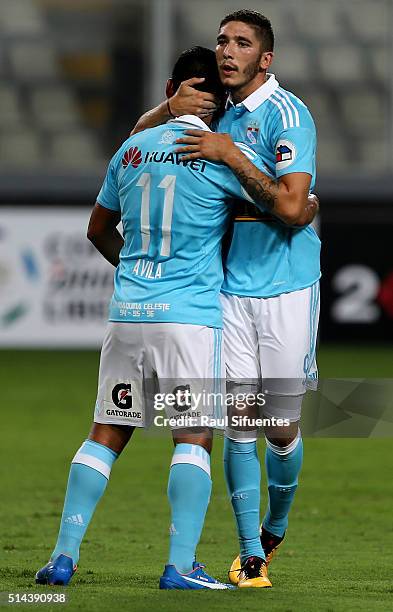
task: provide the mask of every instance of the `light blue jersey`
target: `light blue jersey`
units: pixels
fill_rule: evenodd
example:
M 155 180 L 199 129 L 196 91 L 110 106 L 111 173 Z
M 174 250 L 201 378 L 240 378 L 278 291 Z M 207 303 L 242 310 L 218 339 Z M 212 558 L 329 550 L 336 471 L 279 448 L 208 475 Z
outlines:
M 185 129 L 195 128 L 209 130 L 205 123 L 193 116 L 183 116 L 176 120 L 132 136 L 124 143 L 111 160 L 104 183 L 97 198 L 99 204 L 111 210 L 121 212 L 124 242 L 114 280 L 114 293 L 111 301 L 109 321 L 183 323 L 222 328 L 222 319 L 219 294 L 223 279 L 221 244 L 223 236 L 228 227 L 231 213 L 230 198 L 246 198 L 246 194 L 232 172 L 226 166 L 206 161 L 183 162 L 180 155 L 175 153 L 176 139 L 182 136 Z M 258 156 L 250 149 L 241 144 L 238 146 L 261 168 Z
M 320 240 L 311 226 L 297 230 L 286 226 L 271 216 L 260 213 L 256 207 L 240 202 L 237 208 L 232 240 L 225 265 L 225 278 L 222 291 L 240 296 L 269 297 L 305 288 L 315 283 L 320 278 Z M 228 103 L 226 112 L 220 121 L 217 131 L 230 133 L 233 140 L 246 143 L 258 154 L 269 175 L 278 178 L 291 172 L 303 172 L 311 175 L 311 190 L 315 183 L 316 132 L 313 120 L 306 106 L 292 94 L 282 89 L 273 75 L 265 83 L 237 106 Z

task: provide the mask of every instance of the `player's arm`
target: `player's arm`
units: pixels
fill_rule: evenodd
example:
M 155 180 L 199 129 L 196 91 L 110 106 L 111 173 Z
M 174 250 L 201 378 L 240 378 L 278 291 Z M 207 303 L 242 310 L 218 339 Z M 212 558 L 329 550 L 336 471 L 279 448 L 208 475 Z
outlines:
M 316 196 L 309 194 L 311 175 L 299 172 L 286 174 L 278 180 L 272 179 L 259 170 L 246 157 L 244 162 L 237 159 L 227 164 L 250 196 L 258 203 L 286 224 L 293 226 L 303 226 L 311 223 L 318 211 L 319 206 Z
M 140 117 L 130 134 L 132 135 L 144 130 L 164 123 L 172 118 L 187 114 L 195 115 L 200 117 L 204 117 L 213 113 L 217 108 L 214 95 L 197 90 L 192 86 L 202 83 L 206 79 L 202 78 L 192 78 L 183 82 L 175 93 L 156 107 L 148 111 Z
M 177 140 L 177 143 L 187 145 L 176 150 L 185 154 L 184 160 L 191 160 L 200 158 L 223 163 L 229 167 L 247 192 L 257 205 L 270 212 L 286 224 L 290 225 L 301 226 L 311 223 L 318 211 L 318 202 L 315 196 L 309 197 L 309 191 L 311 183 L 311 175 L 304 172 L 295 172 L 287 174 L 277 180 L 270 177 L 255 166 L 233 142 L 229 134 L 221 134 L 198 130 L 187 130 L 184 137 Z
M 117 267 L 119 263 L 119 255 L 124 243 L 122 236 L 117 229 L 120 219 L 120 212 L 108 209 L 96 202 L 90 217 L 87 233 L 87 237 L 108 262 Z
M 304 226 L 311 223 L 319 210 L 319 199 L 313 194 L 309 194 L 312 175 L 304 172 L 297 172 L 286 174 L 277 180 L 269 176 L 259 169 L 240 151 L 238 147 L 234 147 L 233 156 L 224 154 L 224 162 L 230 168 L 246 191 L 257 205 L 273 214 L 286 224 L 292 226 Z

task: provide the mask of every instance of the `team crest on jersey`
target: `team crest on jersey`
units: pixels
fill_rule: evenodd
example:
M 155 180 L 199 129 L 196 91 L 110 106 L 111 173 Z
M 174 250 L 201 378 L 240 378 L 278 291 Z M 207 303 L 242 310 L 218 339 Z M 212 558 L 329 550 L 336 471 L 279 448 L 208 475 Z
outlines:
M 168 129 L 163 133 L 159 142 L 159 144 L 172 144 L 175 142 L 176 138 L 176 133 L 172 130 Z
M 276 148 L 276 169 L 279 170 L 283 169 L 291 165 L 295 161 L 296 155 L 296 150 L 295 146 L 292 142 L 283 139 L 278 141 Z
M 130 149 L 126 151 L 122 159 L 122 164 L 123 168 L 125 168 L 129 165 L 131 164 L 133 168 L 136 168 L 141 164 L 142 160 L 142 154 L 138 147 L 131 147 Z
M 258 140 L 259 133 L 259 129 L 258 125 L 251 125 L 247 127 L 246 137 L 248 141 L 252 144 L 256 144 Z

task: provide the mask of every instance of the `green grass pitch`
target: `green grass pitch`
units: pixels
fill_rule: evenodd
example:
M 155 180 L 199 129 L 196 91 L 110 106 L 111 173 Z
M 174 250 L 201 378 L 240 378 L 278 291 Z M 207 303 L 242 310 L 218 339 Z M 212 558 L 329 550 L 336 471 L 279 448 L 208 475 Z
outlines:
M 166 496 L 166 485 L 172 448 L 170 438 L 139 431 L 115 466 L 110 482 L 82 545 L 80 567 L 67 591 L 67 611 L 149 610 L 192 611 L 197 607 L 202 612 L 231 610 L 330 611 L 388 610 L 393 608 L 393 584 L 391 578 L 393 562 L 392 484 L 392 439 L 305 439 L 305 462 L 285 544 L 269 569 L 274 589 L 221 592 L 162 592 L 156 587 L 167 556 L 169 512 Z M 96 390 L 98 352 L 2 351 L 0 355 L 2 433 L 1 437 L 0 574 L 0 592 L 42 592 L 34 583 L 34 572 L 47 561 L 56 538 L 70 460 L 89 429 Z M 221 460 L 222 440 L 217 438 L 213 456 L 213 493 L 197 558 L 207 563 L 209 573 L 224 580 L 229 565 L 237 551 L 235 527 L 225 489 Z M 321 347 L 319 361 L 322 376 L 370 376 L 393 377 L 392 352 L 386 348 Z M 60 610 L 59 604 L 43 606 L 47 610 Z M 28 610 L 29 606 L 17 605 L 18 609 Z

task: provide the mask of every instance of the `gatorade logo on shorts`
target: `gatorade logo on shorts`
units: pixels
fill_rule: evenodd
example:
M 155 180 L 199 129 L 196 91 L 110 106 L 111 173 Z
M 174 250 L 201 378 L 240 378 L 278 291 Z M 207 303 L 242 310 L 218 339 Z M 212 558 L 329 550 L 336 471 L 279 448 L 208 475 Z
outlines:
M 128 409 L 132 407 L 131 384 L 121 383 L 115 385 L 112 391 L 112 400 L 115 405 L 120 408 Z

